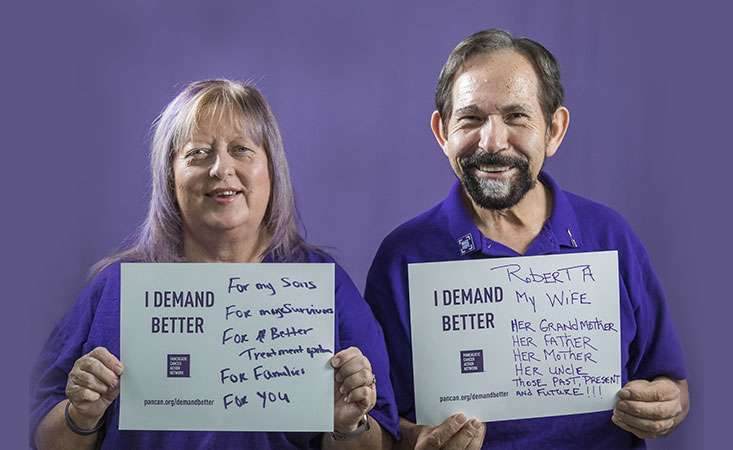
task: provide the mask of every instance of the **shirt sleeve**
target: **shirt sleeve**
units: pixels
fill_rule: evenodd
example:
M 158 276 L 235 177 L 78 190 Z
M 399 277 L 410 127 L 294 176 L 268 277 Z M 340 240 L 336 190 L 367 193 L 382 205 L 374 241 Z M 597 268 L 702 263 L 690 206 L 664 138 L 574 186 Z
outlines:
M 53 407 L 66 398 L 65 390 L 67 381 L 67 377 L 76 360 L 84 354 L 84 350 L 94 318 L 96 308 L 105 286 L 104 276 L 100 275 L 87 286 L 71 309 L 56 326 L 45 343 L 37 360 L 31 372 L 30 384 L 30 412 L 29 435 L 31 448 L 36 449 L 34 436 L 37 428 L 40 423 Z
M 629 253 L 624 259 L 628 259 L 624 283 L 634 308 L 634 315 L 636 323 L 636 334 L 631 344 L 628 365 L 629 379 L 652 379 L 659 376 L 667 376 L 674 379 L 686 379 L 687 375 L 683 359 L 680 342 L 667 306 L 663 289 L 652 267 L 648 254 L 636 236 L 632 232 L 628 247 L 625 251 Z
M 383 429 L 393 436 L 395 440 L 399 439 L 399 419 L 397 413 L 392 386 L 390 380 L 389 361 L 381 328 L 375 319 L 369 307 L 364 300 L 348 275 L 340 266 L 336 264 L 336 307 L 338 332 L 337 351 L 353 346 L 358 348 L 370 361 L 377 385 L 377 398 L 376 405 L 369 414 L 380 423 Z
M 374 259 L 368 275 L 365 290 L 365 298 L 375 315 L 383 330 L 390 360 L 390 376 L 394 389 L 398 412 L 400 416 L 415 422 L 414 387 L 411 342 L 410 320 L 407 278 L 407 265 L 402 257 L 393 257 L 386 251 L 384 242 Z

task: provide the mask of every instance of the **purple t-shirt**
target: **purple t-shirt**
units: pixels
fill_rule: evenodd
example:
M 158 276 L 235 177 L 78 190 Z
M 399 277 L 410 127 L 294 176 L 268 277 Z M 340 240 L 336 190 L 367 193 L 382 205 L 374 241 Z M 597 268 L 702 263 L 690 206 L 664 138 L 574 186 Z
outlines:
M 614 250 L 618 250 L 619 268 L 622 385 L 632 379 L 650 379 L 664 375 L 676 379 L 686 379 L 680 345 L 665 303 L 664 294 L 643 246 L 622 217 L 607 207 L 564 191 L 545 172 L 539 178 L 551 191 L 554 199 L 552 213 L 524 255 L 539 255 Z M 415 420 L 407 267 L 411 263 L 521 256 L 515 251 L 482 235 L 463 201 L 461 184 L 456 181 L 446 199 L 433 208 L 402 225 L 385 238 L 376 255 L 367 279 L 365 297 L 383 328 L 390 356 L 391 375 L 400 416 Z M 483 449 L 608 449 L 645 448 L 644 441 L 612 424 L 610 411 L 602 412 L 520 420 L 497 421 L 487 424 Z
M 31 440 L 40 421 L 56 404 L 66 398 L 65 389 L 68 374 L 77 359 L 98 346 L 104 346 L 119 358 L 119 326 L 120 264 L 114 264 L 96 276 L 85 289 L 76 303 L 56 327 L 42 350 L 31 379 Z M 398 436 L 398 419 L 389 374 L 388 359 L 381 329 L 347 273 L 336 263 L 335 268 L 335 342 L 336 351 L 355 345 L 368 357 L 377 380 L 377 402 L 370 414 L 393 438 Z M 107 411 L 100 449 L 263 449 L 303 449 L 320 448 L 321 433 L 238 432 L 119 431 L 119 402 L 115 401 Z M 312 252 L 308 255 L 309 262 L 334 262 L 328 258 Z M 332 402 L 333 398 L 324 398 L 323 403 Z

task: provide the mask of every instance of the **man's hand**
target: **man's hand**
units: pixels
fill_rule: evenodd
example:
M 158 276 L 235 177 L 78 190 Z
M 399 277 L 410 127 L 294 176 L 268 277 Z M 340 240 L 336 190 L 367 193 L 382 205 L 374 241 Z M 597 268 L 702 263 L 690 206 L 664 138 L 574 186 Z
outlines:
M 619 399 L 613 413 L 612 420 L 617 426 L 643 439 L 662 437 L 672 431 L 686 417 L 688 410 L 687 380 L 675 381 L 668 378 L 661 377 L 650 382 L 646 380 L 633 380 L 626 384 L 618 393 Z
M 420 427 L 416 441 L 415 450 L 479 450 L 483 442 L 485 431 L 485 424 L 475 419 L 468 420 L 462 413 L 457 413 L 449 417 L 439 425 L 435 427 Z

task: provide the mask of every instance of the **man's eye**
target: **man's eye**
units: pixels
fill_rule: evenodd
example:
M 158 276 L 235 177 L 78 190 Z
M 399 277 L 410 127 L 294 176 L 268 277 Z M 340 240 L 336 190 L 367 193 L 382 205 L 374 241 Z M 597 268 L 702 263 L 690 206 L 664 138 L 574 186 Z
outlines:
M 456 125 L 461 128 L 473 128 L 478 126 L 482 123 L 483 119 L 481 117 L 472 115 L 468 115 L 466 116 L 460 116 L 457 121 Z
M 515 121 L 524 119 L 528 117 L 527 114 L 519 112 L 514 112 L 516 113 L 511 113 L 507 115 L 507 120 L 510 121 Z

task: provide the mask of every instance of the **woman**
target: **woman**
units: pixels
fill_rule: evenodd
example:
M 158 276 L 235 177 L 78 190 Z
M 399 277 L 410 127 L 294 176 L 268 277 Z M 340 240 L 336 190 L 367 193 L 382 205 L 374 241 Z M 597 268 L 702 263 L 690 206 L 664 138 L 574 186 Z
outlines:
M 167 449 L 205 449 L 376 448 L 390 448 L 398 427 L 383 338 L 373 316 L 346 273 L 337 264 L 335 273 L 336 353 L 330 362 L 334 368 L 334 433 L 155 432 L 118 430 L 119 412 L 119 381 L 125 370 L 119 359 L 119 261 L 169 262 L 332 262 L 330 258 L 304 242 L 299 232 L 288 168 L 277 124 L 264 98 L 254 87 L 224 79 L 193 82 L 170 103 L 155 123 L 151 160 L 153 184 L 148 215 L 136 239 L 128 249 L 100 261 L 92 270 L 96 275 L 73 308 L 52 333 L 41 354 L 35 373 L 31 415 L 32 440 L 37 448 Z

